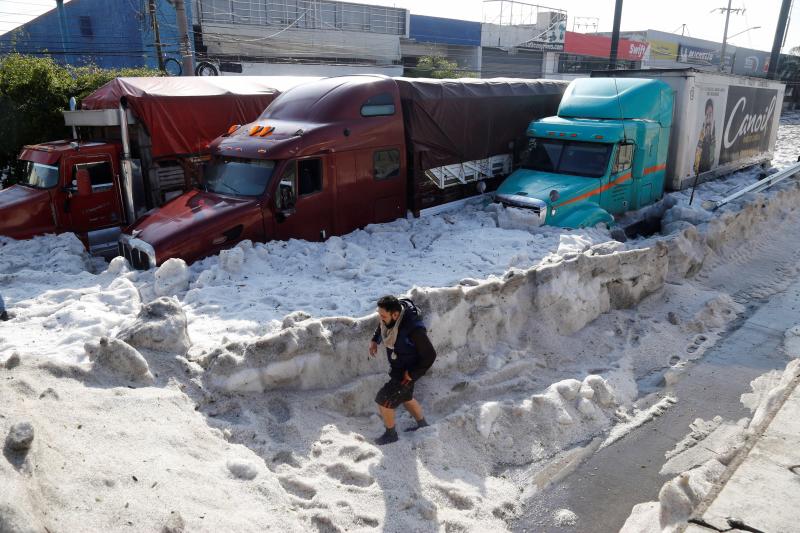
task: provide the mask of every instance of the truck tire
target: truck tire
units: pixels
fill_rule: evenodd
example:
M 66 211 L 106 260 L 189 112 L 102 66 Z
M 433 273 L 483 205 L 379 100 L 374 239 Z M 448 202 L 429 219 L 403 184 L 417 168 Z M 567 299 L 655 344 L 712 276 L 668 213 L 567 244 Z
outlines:
M 169 76 L 180 76 L 182 73 L 182 64 L 176 59 L 171 57 L 165 59 L 164 64 L 164 68 L 166 72 Z
M 613 227 L 610 232 L 611 237 L 616 241 L 624 243 L 627 241 L 627 236 L 624 230 L 620 227 Z
M 211 63 L 206 61 L 202 61 L 196 66 L 195 71 L 195 76 L 218 76 L 219 72 L 216 66 Z

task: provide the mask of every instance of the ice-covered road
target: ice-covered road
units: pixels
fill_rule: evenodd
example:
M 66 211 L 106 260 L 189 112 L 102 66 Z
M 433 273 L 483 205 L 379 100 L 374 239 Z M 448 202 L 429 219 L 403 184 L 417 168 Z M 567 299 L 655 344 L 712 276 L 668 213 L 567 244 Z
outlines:
M 618 243 L 569 260 L 557 259 L 534 271 L 521 272 L 553 254 L 568 254 L 609 238 L 606 231 L 563 232 L 554 228 L 525 229 L 524 213 L 476 204 L 457 212 L 373 227 L 322 243 L 291 242 L 241 246 L 187 268 L 176 261 L 150 273 L 130 271 L 120 258 L 107 265 L 89 259 L 73 236 L 48 237 L 21 242 L 0 239 L 0 286 L 13 318 L 0 324 L 0 373 L 1 435 L 16 421 L 28 421 L 37 432 L 27 459 L 9 452 L 0 465 L 0 519 L 22 523 L 35 531 L 53 530 L 332 531 L 492 531 L 506 529 L 524 504 L 561 475 L 562 467 L 585 458 L 584 442 L 603 444 L 630 433 L 676 403 L 665 398 L 652 409 L 630 410 L 641 390 L 675 380 L 719 340 L 750 298 L 771 298 L 797 271 L 797 261 L 789 261 L 800 235 L 799 187 L 786 183 L 771 190 L 756 207 L 743 201 L 719 214 L 718 224 L 689 224 L 659 242 L 645 239 L 630 244 L 643 248 L 620 253 Z M 440 327 L 440 359 L 417 390 L 433 425 L 382 449 L 369 442 L 381 430 L 372 399 L 384 378 L 385 360 L 370 360 L 360 352 L 363 321 L 338 320 L 335 339 L 332 321 L 307 320 L 286 329 L 283 337 L 260 338 L 280 327 L 285 314 L 302 310 L 316 316 L 369 314 L 376 296 L 417 286 L 448 286 L 461 283 L 463 288 L 436 290 L 442 301 L 430 299 L 429 320 Z M 113 364 L 83 361 L 86 341 L 94 354 L 104 352 L 96 337 L 115 334 L 157 295 L 174 295 L 188 317 L 193 347 L 187 357 L 138 345 L 123 371 L 146 370 L 137 383 Z M 296 387 L 218 390 L 213 381 L 241 368 L 253 375 L 287 380 L 297 370 L 309 388 Z M 784 120 L 776 163 L 791 162 L 800 143 L 799 115 Z M 757 178 L 752 171 L 699 186 L 701 200 Z M 592 521 L 567 509 L 548 509 L 559 528 Z M 678 262 L 694 260 L 700 271 L 678 271 L 663 285 L 667 254 Z M 653 294 L 634 306 L 628 288 L 646 286 L 655 279 Z M 569 323 L 572 311 L 581 325 L 567 332 L 541 324 L 548 318 Z M 291 345 L 305 352 L 286 361 L 279 348 Z M 777 225 L 792 229 L 775 240 L 772 230 Z M 225 344 L 224 337 L 256 342 Z M 684 210 L 688 195 L 674 193 Z M 149 316 L 138 323 L 160 328 Z M 760 260 L 764 255 L 782 260 L 775 264 Z M 401 428 L 411 421 L 403 414 L 398 418 Z M 463 279 L 496 277 L 498 282 Z
M 453 286 L 463 279 L 499 276 L 510 268 L 528 268 L 549 254 L 582 251 L 592 244 L 609 240 L 607 230 L 593 229 L 568 232 L 553 227 L 526 229 L 524 213 L 506 212 L 478 201 L 455 212 L 377 225 L 320 243 L 295 240 L 254 245 L 248 242 L 187 267 L 177 259 L 149 272 L 131 271 L 120 257 L 107 266 L 94 261 L 98 274 L 87 271 L 92 262 L 73 235 L 50 236 L 20 242 L 0 237 L 0 277 L 3 281 L 3 295 L 14 318 L 0 335 L 0 351 L 29 351 L 75 361 L 83 357 L 83 343 L 99 335 L 113 335 L 124 322 L 135 317 L 141 303 L 162 295 L 178 297 L 187 313 L 194 354 L 199 354 L 229 340 L 249 339 L 276 331 L 287 314 L 300 311 L 313 316 L 362 316 L 373 312 L 376 299 L 387 293 L 403 294 L 414 286 Z
M 189 266 L 169 263 L 158 271 L 132 272 L 118 259 L 109 266 L 89 258 L 71 234 L 18 241 L 0 237 L 0 286 L 7 306 L 15 317 L 0 334 L 0 353 L 21 350 L 75 361 L 84 356 L 83 343 L 99 335 L 112 335 L 138 312 L 139 305 L 159 295 L 175 295 L 187 311 L 194 355 L 198 355 L 228 340 L 250 339 L 278 330 L 285 315 L 299 310 L 312 316 L 362 316 L 373 311 L 376 298 L 387 293 L 404 293 L 414 286 L 431 287 L 453 286 L 463 279 L 501 276 L 510 268 L 530 268 L 549 254 L 573 252 L 610 239 L 607 230 L 564 231 L 557 228 L 529 228 L 522 213 L 476 202 L 454 212 L 372 226 L 322 243 L 294 241 L 257 244 L 247 243 Z M 796 160 L 800 138 L 800 113 L 783 116 L 774 163 L 778 168 Z M 700 185 L 697 193 L 700 199 L 719 196 L 756 178 L 754 172 L 741 172 L 728 178 Z M 682 203 L 688 203 L 688 192 L 672 193 Z

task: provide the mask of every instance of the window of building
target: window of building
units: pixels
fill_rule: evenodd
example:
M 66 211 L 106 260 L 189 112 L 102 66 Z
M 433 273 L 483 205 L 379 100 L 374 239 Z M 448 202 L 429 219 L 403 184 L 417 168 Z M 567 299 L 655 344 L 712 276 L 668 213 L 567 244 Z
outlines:
M 92 21 L 90 16 L 80 16 L 79 19 L 80 30 L 81 36 L 90 38 L 94 36 L 93 35 Z
M 384 116 L 389 116 L 395 114 L 395 106 L 393 98 L 390 93 L 382 93 L 368 99 L 361 107 L 361 115 L 365 117 Z
M 373 156 L 374 164 L 374 178 L 377 180 L 389 179 L 398 176 L 400 171 L 400 152 L 396 149 L 389 150 L 376 151 Z

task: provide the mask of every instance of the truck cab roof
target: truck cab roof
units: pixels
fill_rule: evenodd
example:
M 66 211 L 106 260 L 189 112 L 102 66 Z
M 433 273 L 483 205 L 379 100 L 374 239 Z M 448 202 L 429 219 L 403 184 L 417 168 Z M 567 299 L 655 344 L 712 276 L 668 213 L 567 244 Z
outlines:
M 576 118 L 614 120 L 625 120 L 629 119 L 648 120 L 660 123 L 662 127 L 670 127 L 672 122 L 673 104 L 672 89 L 665 83 L 659 80 L 635 78 L 580 78 L 573 81 L 566 90 L 558 111 L 558 117 L 566 119 Z
M 120 144 L 114 141 L 87 141 L 60 140 L 24 146 L 18 159 L 45 164 L 55 164 L 66 154 L 78 152 L 85 154 L 92 154 L 98 152 L 106 152 L 109 145 Z
M 211 146 L 212 152 L 221 155 L 261 159 L 280 159 L 318 154 L 332 149 L 341 150 L 357 146 L 367 138 L 380 138 L 387 133 L 387 119 L 397 120 L 401 113 L 397 84 L 391 78 L 377 75 L 328 77 L 316 82 L 297 86 L 281 94 L 254 122 L 241 126 L 231 134 L 217 139 Z
M 573 118 L 547 117 L 547 118 L 531 123 L 527 131 L 528 136 L 540 138 L 552 138 L 561 140 L 603 143 L 616 143 L 627 138 L 632 138 L 635 134 L 633 125 L 619 120 L 608 120 Z

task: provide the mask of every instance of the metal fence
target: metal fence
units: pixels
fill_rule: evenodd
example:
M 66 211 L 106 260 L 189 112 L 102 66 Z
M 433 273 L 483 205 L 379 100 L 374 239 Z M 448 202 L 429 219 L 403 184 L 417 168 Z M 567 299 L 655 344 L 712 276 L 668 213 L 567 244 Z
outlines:
M 348 31 L 398 35 L 406 35 L 406 9 L 359 4 L 327 0 L 197 0 L 199 18 L 202 23 L 261 25 L 279 28 L 291 28 Z

